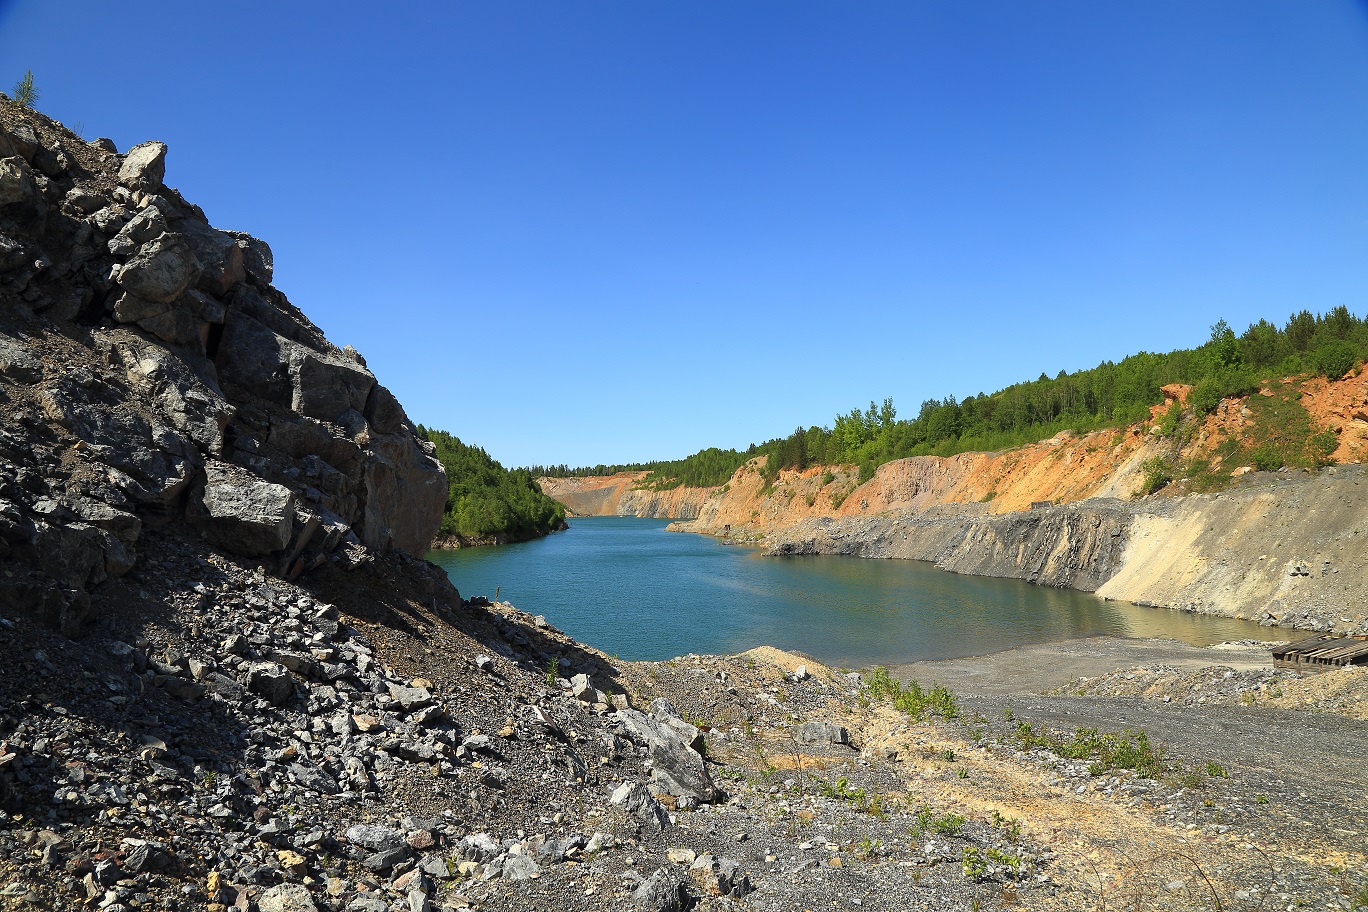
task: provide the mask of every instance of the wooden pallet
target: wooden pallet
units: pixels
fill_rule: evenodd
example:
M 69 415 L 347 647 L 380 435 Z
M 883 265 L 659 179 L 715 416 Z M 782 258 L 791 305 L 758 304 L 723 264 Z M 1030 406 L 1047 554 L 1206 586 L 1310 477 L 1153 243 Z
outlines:
M 1333 634 L 1318 634 L 1318 635 L 1271 649 L 1275 666 L 1303 671 L 1327 671 L 1335 668 L 1359 665 L 1368 666 L 1368 637 L 1360 636 L 1345 637 Z

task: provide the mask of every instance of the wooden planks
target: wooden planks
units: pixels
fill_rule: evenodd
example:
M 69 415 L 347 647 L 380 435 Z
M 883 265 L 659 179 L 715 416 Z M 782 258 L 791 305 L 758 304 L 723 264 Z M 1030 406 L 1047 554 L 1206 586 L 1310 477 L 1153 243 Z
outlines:
M 1307 671 L 1323 671 L 1338 667 L 1357 665 L 1368 665 L 1368 637 L 1358 636 L 1346 637 L 1333 634 L 1318 634 L 1318 635 L 1271 649 L 1275 666 Z

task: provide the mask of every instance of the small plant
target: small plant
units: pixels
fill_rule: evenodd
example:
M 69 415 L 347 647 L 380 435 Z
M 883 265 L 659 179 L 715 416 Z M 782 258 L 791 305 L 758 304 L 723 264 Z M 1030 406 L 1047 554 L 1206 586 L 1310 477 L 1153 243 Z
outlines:
M 1256 797 L 1256 803 L 1263 805 L 1269 804 L 1269 797 L 1265 794 L 1257 794 Z
M 966 819 L 960 815 L 949 813 L 942 815 L 937 815 L 930 807 L 924 807 L 915 814 L 916 822 L 909 832 L 913 838 L 917 838 L 926 833 L 934 833 L 938 835 L 951 836 L 959 832 Z
M 946 762 L 954 762 L 956 757 L 955 752 L 951 749 L 946 749 L 942 755 Z
M 1208 761 L 1205 765 L 1205 771 L 1207 775 L 1213 778 L 1228 778 L 1229 774 L 1226 768 L 1213 761 Z
M 33 75 L 31 70 L 27 70 L 24 76 L 14 85 L 14 101 L 22 107 L 33 109 L 40 97 L 40 93 L 35 84 Z
M 1013 722 L 1015 720 L 1014 711 L 1009 707 L 1003 708 L 1003 716 L 1005 721 L 1009 723 Z
M 548 687 L 555 687 L 558 676 L 559 662 L 559 657 L 552 657 L 548 664 L 545 675 L 545 680 Z
M 959 707 L 950 691 L 940 684 L 926 692 L 917 681 L 913 680 L 905 687 L 899 682 L 891 678 L 885 667 L 879 665 L 869 675 L 861 695 L 871 700 L 887 699 L 898 709 L 919 722 L 928 710 L 949 720 L 959 717 Z
M 205 787 L 211 790 L 215 789 L 217 785 L 218 777 L 217 771 L 210 770 L 205 773 L 203 781 Z
M 987 873 L 987 868 L 983 853 L 973 846 L 967 846 L 963 849 L 962 870 L 965 878 L 971 880 L 978 880 L 984 878 Z
M 956 776 L 960 779 L 969 779 L 969 773 L 967 769 L 963 767 L 959 767 L 956 771 Z
M 1154 457 L 1141 462 L 1142 476 L 1140 487 L 1135 492 L 1136 496 L 1144 496 L 1152 494 L 1166 486 L 1173 480 L 1172 470 L 1167 460 L 1158 457 Z
M 1011 842 L 1018 842 L 1021 837 L 1021 829 L 1022 825 L 1020 819 L 1002 815 L 998 810 L 994 809 L 991 814 L 990 824 L 993 828 L 1003 830 L 1005 837 Z
M 866 835 L 855 845 L 854 852 L 862 858 L 868 859 L 874 857 L 878 852 L 882 846 L 881 841 Z
M 1021 858 L 1010 853 L 1002 851 L 992 847 L 986 848 L 986 854 L 989 860 L 995 863 L 1011 870 L 1014 876 L 1019 873 L 1023 863 Z

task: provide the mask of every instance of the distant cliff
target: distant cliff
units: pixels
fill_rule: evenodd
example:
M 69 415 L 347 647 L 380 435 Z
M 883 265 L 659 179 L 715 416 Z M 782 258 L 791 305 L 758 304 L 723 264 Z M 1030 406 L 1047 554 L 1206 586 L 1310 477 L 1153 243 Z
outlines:
M 614 475 L 564 478 L 545 477 L 537 479 L 544 493 L 563 504 L 572 514 L 582 516 L 630 516 L 646 518 L 691 520 L 698 517 L 704 504 L 715 495 L 714 489 L 704 488 L 679 487 L 663 491 L 651 491 L 639 487 L 647 472 L 622 472 Z

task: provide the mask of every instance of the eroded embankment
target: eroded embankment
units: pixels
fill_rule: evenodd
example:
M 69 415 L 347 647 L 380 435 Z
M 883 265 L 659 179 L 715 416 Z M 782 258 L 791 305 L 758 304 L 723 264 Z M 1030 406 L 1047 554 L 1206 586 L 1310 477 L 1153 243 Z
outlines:
M 692 520 L 698 517 L 702 504 L 715 493 L 711 488 L 679 487 L 662 491 L 653 491 L 639 487 L 647 472 L 623 472 L 608 476 L 595 476 L 579 478 L 555 478 L 545 477 L 538 479 L 543 492 L 565 505 L 573 516 L 630 516 L 646 518 Z
M 1024 579 L 1041 584 L 1096 592 L 1103 597 L 1206 614 L 1256 620 L 1267 625 L 1368 634 L 1362 585 L 1368 570 L 1368 475 L 1360 465 L 1327 468 L 1318 473 L 1258 473 L 1237 489 L 1218 494 L 1128 501 L 1100 498 L 1034 511 L 999 515 L 954 508 L 872 517 L 825 518 L 806 521 L 767 537 L 771 554 L 845 554 L 864 557 L 927 560 L 951 572 Z

